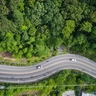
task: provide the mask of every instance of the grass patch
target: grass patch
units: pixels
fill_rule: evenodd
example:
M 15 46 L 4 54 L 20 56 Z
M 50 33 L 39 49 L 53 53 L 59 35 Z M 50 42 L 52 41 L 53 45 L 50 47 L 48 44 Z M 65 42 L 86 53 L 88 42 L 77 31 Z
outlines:
M 34 57 L 27 59 L 28 58 L 16 59 L 13 60 L 13 58 L 6 58 L 0 57 L 0 64 L 6 65 L 17 66 L 28 66 L 33 65 L 42 61 L 50 57 L 51 55 L 51 53 L 47 54 L 49 55 L 45 55 L 41 57 Z

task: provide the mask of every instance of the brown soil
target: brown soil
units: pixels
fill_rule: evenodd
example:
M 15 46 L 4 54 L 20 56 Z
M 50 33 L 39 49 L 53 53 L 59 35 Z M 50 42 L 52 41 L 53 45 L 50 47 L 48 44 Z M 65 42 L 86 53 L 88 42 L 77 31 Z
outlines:
M 12 54 L 9 52 L 3 52 L 2 55 L 3 57 L 7 57 L 12 58 Z
M 12 59 L 12 54 L 9 52 L 0 52 L 0 56 L 1 58 L 10 60 L 15 61 L 17 59 L 13 58 Z
M 38 92 L 33 91 L 29 92 L 23 92 L 19 94 L 15 95 L 16 96 L 40 96 L 40 93 Z

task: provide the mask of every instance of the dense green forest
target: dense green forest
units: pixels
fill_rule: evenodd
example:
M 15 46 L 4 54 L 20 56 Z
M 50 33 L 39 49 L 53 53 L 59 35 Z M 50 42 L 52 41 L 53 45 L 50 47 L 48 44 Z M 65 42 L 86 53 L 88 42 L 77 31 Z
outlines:
M 13 57 L 22 58 L 22 57 L 31 58 L 32 56 L 36 56 L 40 57 L 44 55 L 48 54 L 54 50 L 56 51 L 58 47 L 62 44 L 73 51 L 82 53 L 86 53 L 93 56 L 96 56 L 96 0 L 0 0 L 0 52 L 11 52 Z
M 64 70 L 66 71 L 62 71 L 54 75 L 47 79 L 43 80 L 42 81 L 28 84 L 24 85 L 26 84 L 21 85 L 23 84 L 19 85 L 21 84 L 0 84 L 1 85 L 7 86 L 6 87 L 6 89 L 2 90 L 0 90 L 0 96 L 62 96 L 62 94 L 63 92 L 71 89 L 75 91 L 76 92 L 77 92 L 77 95 L 75 96 L 79 96 L 78 94 L 79 94 L 78 92 L 83 89 L 83 91 L 91 93 L 89 92 L 96 92 L 96 79 L 92 78 L 91 76 L 87 75 L 82 72 L 76 71 Z M 68 86 L 70 85 L 76 85 L 74 86 Z M 88 85 L 85 85 L 86 84 Z

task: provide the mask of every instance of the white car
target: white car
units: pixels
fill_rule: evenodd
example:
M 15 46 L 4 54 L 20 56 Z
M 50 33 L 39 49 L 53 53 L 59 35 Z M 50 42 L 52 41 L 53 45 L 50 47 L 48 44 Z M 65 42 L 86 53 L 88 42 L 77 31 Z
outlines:
M 43 66 L 39 65 L 35 68 L 39 69 L 42 68 L 42 67 Z
M 73 59 L 69 59 L 72 61 L 76 61 L 76 59 L 72 58 Z

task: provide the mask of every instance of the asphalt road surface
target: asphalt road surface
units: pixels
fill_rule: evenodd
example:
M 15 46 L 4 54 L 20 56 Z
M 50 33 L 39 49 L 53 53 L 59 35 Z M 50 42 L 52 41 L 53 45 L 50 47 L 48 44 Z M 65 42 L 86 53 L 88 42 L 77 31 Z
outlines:
M 73 54 L 64 54 L 66 55 L 61 55 L 53 57 L 50 58 L 46 60 L 35 65 L 31 66 L 23 67 L 25 66 L 20 67 L 14 66 L 0 65 L 0 82 L 15 83 L 25 83 L 36 82 L 47 77 L 48 77 L 53 74 L 60 71 L 61 70 L 73 69 L 81 71 L 88 74 L 93 77 L 96 78 L 96 63 L 89 59 L 88 59 L 85 57 L 79 55 Z M 38 65 L 42 66 L 42 67 L 38 69 L 37 66 L 40 66 Z M 76 61 L 72 61 L 71 59 L 76 59 Z

